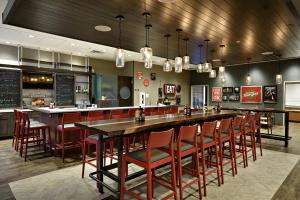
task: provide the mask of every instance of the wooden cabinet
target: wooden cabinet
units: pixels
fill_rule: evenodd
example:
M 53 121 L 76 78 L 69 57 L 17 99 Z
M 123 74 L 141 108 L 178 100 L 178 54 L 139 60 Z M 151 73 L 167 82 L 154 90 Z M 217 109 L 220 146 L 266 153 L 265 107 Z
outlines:
M 290 112 L 289 120 L 293 122 L 300 122 L 300 113 L 296 112 Z

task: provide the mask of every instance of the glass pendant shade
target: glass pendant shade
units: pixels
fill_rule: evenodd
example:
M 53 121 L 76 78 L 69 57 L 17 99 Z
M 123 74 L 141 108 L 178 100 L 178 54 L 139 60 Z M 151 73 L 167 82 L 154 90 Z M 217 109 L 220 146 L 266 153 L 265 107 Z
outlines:
M 152 59 L 147 59 L 149 60 L 145 60 L 144 63 L 145 68 L 149 68 L 147 69 L 152 68 Z
M 123 68 L 125 65 L 125 54 L 123 49 L 118 48 L 117 50 L 116 57 L 116 67 L 121 68 Z
M 251 85 L 251 78 L 250 74 L 248 74 L 246 80 L 247 85 Z
M 144 61 L 145 67 L 146 68 L 152 68 L 152 48 L 148 47 L 144 47 L 142 48 L 141 48 L 140 52 L 142 55 L 142 60 Z
M 219 69 L 219 77 L 222 79 L 224 77 L 225 73 L 225 67 L 224 66 L 220 66 Z
M 171 72 L 172 70 L 172 65 L 169 59 L 166 59 L 163 66 L 163 71 L 166 72 Z
M 207 63 L 204 63 L 203 73 L 204 72 L 211 72 L 212 68 L 212 67 L 211 63 L 205 62 Z
M 276 77 L 276 84 L 282 84 L 282 74 L 277 74 Z
M 203 71 L 203 63 L 202 65 L 201 63 L 197 65 L 197 73 L 202 73 Z
M 182 62 L 182 58 L 180 57 L 176 57 L 175 60 L 175 72 L 177 73 L 181 73 L 182 71 L 182 67 L 183 63 Z
M 209 73 L 209 78 L 216 78 L 216 70 L 211 70 Z
M 183 59 L 183 69 L 188 70 L 190 67 L 190 57 L 188 56 L 184 56 Z
M 224 83 L 226 82 L 226 80 L 224 76 L 222 79 L 221 77 L 221 82 Z

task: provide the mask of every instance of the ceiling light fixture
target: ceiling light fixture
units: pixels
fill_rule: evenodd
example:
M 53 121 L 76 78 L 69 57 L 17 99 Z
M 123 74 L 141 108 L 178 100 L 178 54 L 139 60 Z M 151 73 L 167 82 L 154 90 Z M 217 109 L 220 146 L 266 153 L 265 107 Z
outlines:
M 206 44 L 206 62 L 204 64 L 203 72 L 209 72 L 212 70 L 212 66 L 211 63 L 208 62 L 208 42 L 211 41 L 207 39 L 205 40 Z
M 224 49 L 225 45 L 220 45 L 222 57 L 221 62 L 221 66 L 219 68 L 219 77 L 220 79 L 224 78 L 225 74 L 225 66 L 222 64 L 225 62 L 224 59 Z
M 276 76 L 276 84 L 282 84 L 282 80 L 283 80 L 281 72 L 281 54 L 276 55 L 278 56 L 278 74 Z
M 247 58 L 248 62 L 248 74 L 246 78 L 246 83 L 247 85 L 251 85 L 251 79 L 252 79 L 250 75 L 250 62 L 251 58 Z
M 201 57 L 202 49 L 203 45 L 202 44 L 198 45 L 198 46 L 200 50 L 200 55 L 199 53 L 200 57 L 200 61 L 198 65 L 197 66 L 197 73 L 202 73 L 203 71 L 202 56 Z
M 141 48 L 140 52 L 142 55 L 142 59 L 144 62 L 145 69 L 146 68 L 152 68 L 152 56 L 153 54 L 152 49 L 153 48 L 149 47 L 149 31 L 152 26 L 151 24 L 148 24 L 148 17 L 152 16 L 151 15 L 149 12 L 145 12 L 142 14 L 145 18 L 145 27 L 146 43 L 144 47 L 142 48 Z
M 30 38 L 34 38 L 35 36 L 31 34 L 27 36 Z
M 172 70 L 172 66 L 168 56 L 168 41 L 170 36 L 172 35 L 169 34 L 167 34 L 163 37 L 166 37 L 166 59 L 163 65 L 163 71 L 166 72 L 171 72 Z
M 178 48 L 177 46 L 178 50 L 178 55 L 175 59 L 175 72 L 177 73 L 181 73 L 182 71 L 182 63 L 183 65 L 182 61 L 182 57 L 180 55 L 180 32 L 183 30 L 181 29 L 176 29 L 178 37 Z
M 265 55 L 272 55 L 274 53 L 270 51 L 266 51 L 268 52 L 263 52 L 260 54 Z
M 117 19 L 119 23 L 118 22 L 119 28 L 119 36 L 118 41 L 119 45 L 116 53 L 116 67 L 119 68 L 123 68 L 125 65 L 125 55 L 124 51 L 121 47 L 122 41 L 121 42 L 122 37 L 121 26 L 121 22 L 125 19 L 124 16 L 120 15 L 116 16 L 116 18 Z
M 177 0 L 158 0 L 159 2 L 164 3 L 173 3 Z
M 216 70 L 214 70 L 212 69 L 209 73 L 209 78 L 216 78 Z
M 111 31 L 111 27 L 104 25 L 98 25 L 94 27 L 95 29 L 96 30 L 100 32 L 107 32 Z
M 184 53 L 186 53 L 184 57 L 183 55 L 183 69 L 188 70 L 189 70 L 190 66 L 190 57 L 188 55 L 188 44 L 189 38 L 185 38 L 183 39 L 185 42 L 186 52 Z

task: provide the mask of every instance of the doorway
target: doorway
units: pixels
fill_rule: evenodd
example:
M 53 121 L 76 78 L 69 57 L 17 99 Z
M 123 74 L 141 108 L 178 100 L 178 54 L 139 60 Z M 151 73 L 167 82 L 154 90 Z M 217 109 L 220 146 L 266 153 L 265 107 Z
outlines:
M 132 77 L 124 76 L 118 76 L 118 94 L 119 106 L 122 107 L 129 106 L 133 106 L 133 79 Z

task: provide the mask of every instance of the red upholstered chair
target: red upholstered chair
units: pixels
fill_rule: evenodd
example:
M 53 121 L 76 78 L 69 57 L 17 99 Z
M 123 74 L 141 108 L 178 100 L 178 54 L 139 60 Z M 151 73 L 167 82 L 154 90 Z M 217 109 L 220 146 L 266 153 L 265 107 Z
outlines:
M 260 114 L 259 112 L 255 112 L 254 115 L 254 121 L 255 119 L 254 127 L 257 138 L 257 142 L 258 142 L 260 148 L 260 152 L 261 156 L 263 155 L 262 152 L 262 139 L 260 129 L 261 128 L 260 121 Z
M 38 122 L 32 123 L 31 122 L 28 113 L 24 112 L 19 112 L 20 128 L 21 132 L 20 137 L 21 137 L 20 152 L 21 158 L 23 155 L 23 151 L 24 153 L 24 158 L 26 163 L 27 159 L 27 150 L 32 147 L 39 146 L 42 141 L 44 148 L 45 152 L 47 152 L 47 146 L 46 129 L 48 132 L 48 141 L 50 152 L 51 150 L 51 142 L 50 127 L 46 124 Z M 29 144 L 31 144 L 33 143 L 37 145 L 29 146 Z
M 172 192 L 162 199 L 166 199 L 173 196 L 177 200 L 176 187 L 175 161 L 174 156 L 173 146 L 174 129 L 171 129 L 167 131 L 157 132 L 151 132 L 149 136 L 147 147 L 145 150 L 141 150 L 130 152 L 123 156 L 122 164 L 121 183 L 121 190 L 120 199 L 123 200 L 125 193 L 136 199 L 142 199 L 140 195 L 126 189 L 125 181 L 127 165 L 128 163 L 132 163 L 139 166 L 143 168 L 147 171 L 147 199 L 151 200 L 153 196 L 153 181 L 157 181 L 159 183 L 163 186 L 171 190 Z M 172 178 L 172 182 L 171 187 L 167 182 L 167 181 L 155 176 L 155 168 L 166 165 L 167 164 L 171 165 Z M 168 151 L 160 149 L 169 145 Z
M 198 146 L 201 153 L 202 172 L 201 173 L 203 176 L 203 180 L 204 196 L 208 195 L 207 194 L 206 187 L 206 177 L 211 174 L 216 172 L 217 174 L 218 186 L 220 186 L 220 179 L 219 162 L 219 158 L 218 153 L 215 154 L 215 159 L 214 163 L 211 159 L 207 160 L 206 159 L 205 151 L 207 150 L 209 152 L 213 150 L 216 152 L 218 152 L 217 142 L 216 133 L 216 123 L 215 121 L 213 122 L 204 122 L 201 129 L 201 133 L 198 137 Z M 207 162 L 209 163 L 210 169 L 207 168 Z
M 175 156 L 177 161 L 178 169 L 177 167 L 178 173 L 179 184 L 180 198 L 182 200 L 183 198 L 183 189 L 184 189 L 190 186 L 195 183 L 198 183 L 199 200 L 200 199 L 202 198 L 201 189 L 200 172 L 198 154 L 197 135 L 198 125 L 193 125 L 195 126 L 182 126 L 180 129 L 176 144 L 174 146 Z M 193 162 L 195 165 L 184 167 L 182 165 L 182 158 L 186 158 L 188 156 L 192 156 Z M 183 184 L 182 179 L 183 171 L 184 169 L 187 173 L 195 178 L 191 181 L 185 184 Z
M 253 161 L 256 161 L 256 150 L 255 133 L 255 119 L 254 115 L 246 114 L 245 118 L 243 119 L 241 124 L 242 128 L 242 132 L 243 130 L 246 137 L 246 152 L 245 152 L 247 159 L 248 157 L 248 152 L 252 152 Z M 247 161 L 247 165 L 248 167 L 248 163 Z
M 96 132 L 86 130 L 84 141 L 82 149 L 82 178 L 84 178 L 85 165 L 86 163 L 95 167 L 98 169 L 97 166 L 98 162 L 95 164 L 92 162 L 95 161 L 98 156 L 99 152 L 98 140 L 98 136 Z M 112 139 L 106 138 L 105 139 L 104 146 L 103 159 L 104 167 L 106 164 L 106 159 L 108 156 L 111 160 L 110 161 L 111 165 L 114 158 L 114 153 L 113 148 L 114 143 Z M 90 111 L 87 117 L 87 121 L 105 120 L 104 113 L 101 111 Z M 86 160 L 86 148 L 87 144 L 88 146 L 93 145 L 95 145 L 96 149 L 96 157 L 88 160 Z
M 219 147 L 220 164 L 221 178 L 221 183 L 224 184 L 224 173 L 223 166 L 230 163 L 231 165 L 232 176 L 236 175 L 235 174 L 234 169 L 234 157 L 233 152 L 234 146 L 233 148 L 232 133 L 232 120 L 229 118 L 225 119 L 222 119 L 218 130 L 217 133 L 217 139 Z M 228 143 L 229 145 L 229 155 L 228 157 L 225 153 L 224 155 L 225 144 Z M 224 158 L 226 158 L 228 159 L 225 163 Z
M 74 122 L 78 122 L 82 121 L 81 118 L 81 114 L 76 112 L 77 113 L 63 113 L 63 114 L 60 125 L 57 126 L 55 130 L 54 147 L 54 154 L 56 157 L 56 151 L 57 149 L 61 149 L 62 153 L 62 160 L 64 163 L 65 153 L 65 149 L 70 149 L 81 148 L 81 144 L 83 136 L 83 130 L 79 127 L 75 126 Z M 65 141 L 65 134 L 76 134 L 80 133 L 80 140 L 72 141 Z M 61 139 L 59 144 L 58 142 L 58 134 L 61 133 Z
M 233 150 L 234 156 L 234 162 L 235 170 L 235 174 L 237 174 L 237 158 L 242 157 L 243 161 L 244 169 L 247 165 L 246 148 L 246 137 L 244 132 L 242 129 L 242 122 L 243 118 L 242 116 L 238 116 L 236 117 L 235 117 L 232 123 L 232 136 L 234 151 Z M 238 145 L 238 148 L 236 148 L 236 145 Z
M 152 111 L 153 111 L 153 108 L 145 108 L 144 113 L 145 111 L 145 116 L 150 116 Z

